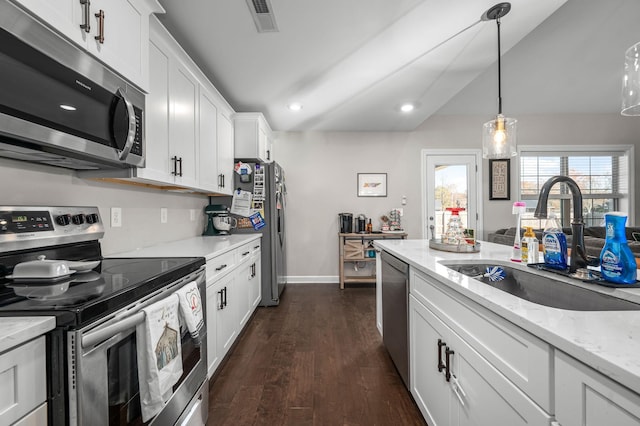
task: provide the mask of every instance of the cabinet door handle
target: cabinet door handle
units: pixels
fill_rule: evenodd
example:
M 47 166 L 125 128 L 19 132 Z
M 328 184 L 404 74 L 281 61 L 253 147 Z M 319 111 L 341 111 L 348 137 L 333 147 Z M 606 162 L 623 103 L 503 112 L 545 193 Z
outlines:
M 225 186 L 225 176 L 226 175 L 222 174 L 221 173 L 222 183 L 221 187 L 224 188 Z
M 90 25 L 90 0 L 80 0 L 80 4 L 82 5 L 83 9 L 83 20 L 84 22 L 79 27 L 87 33 L 89 33 L 91 28 Z
M 170 158 L 173 163 L 173 170 L 171 173 L 172 175 L 177 176 L 177 156 L 174 156 Z
M 103 10 L 98 11 L 100 12 L 95 14 L 95 17 L 98 18 L 99 29 L 99 33 L 98 35 L 94 37 L 100 44 L 104 44 L 105 37 L 104 36 L 104 31 L 105 15 Z
M 444 362 L 446 363 L 445 368 L 445 377 L 447 382 L 449 382 L 452 376 L 451 373 L 451 357 L 456 353 L 448 347 L 446 347 L 445 352 L 446 361 Z
M 217 268 L 215 268 L 215 271 L 220 271 L 228 266 L 226 265 L 228 264 L 224 264 L 222 265 Z
M 446 346 L 446 343 L 440 339 L 439 338 L 437 343 L 438 347 L 438 363 L 437 368 L 438 366 L 438 371 L 441 372 L 445 369 L 445 365 L 442 360 L 442 347 Z
M 228 306 L 227 305 L 227 287 L 225 286 L 223 290 L 224 290 L 224 307 Z
M 178 175 L 181 177 L 183 176 L 182 159 L 182 157 L 180 157 L 177 160 L 178 165 L 179 163 L 179 171 Z
M 221 290 L 217 292 L 220 296 L 220 302 L 218 307 L 220 311 L 221 310 L 224 309 L 223 298 L 223 290 Z
M 267 159 L 269 162 L 270 158 L 270 150 L 267 150 Z

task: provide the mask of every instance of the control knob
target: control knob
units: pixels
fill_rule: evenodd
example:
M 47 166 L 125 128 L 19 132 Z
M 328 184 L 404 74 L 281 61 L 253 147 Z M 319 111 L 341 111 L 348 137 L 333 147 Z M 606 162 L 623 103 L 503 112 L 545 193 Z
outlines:
M 76 225 L 80 225 L 84 223 L 85 221 L 85 216 L 82 214 L 72 215 L 72 222 Z
M 94 213 L 90 213 L 92 214 L 87 214 L 85 218 L 87 223 L 92 224 L 97 223 L 99 222 L 99 218 L 98 214 Z
M 67 214 L 63 214 L 56 217 L 56 223 L 57 223 L 62 226 L 66 226 L 70 224 L 71 222 L 71 215 Z

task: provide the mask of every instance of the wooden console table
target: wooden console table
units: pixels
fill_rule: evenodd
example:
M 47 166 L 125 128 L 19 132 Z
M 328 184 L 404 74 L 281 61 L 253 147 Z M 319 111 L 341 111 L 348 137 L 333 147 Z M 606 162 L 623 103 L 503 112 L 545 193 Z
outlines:
M 339 233 L 339 269 L 340 289 L 344 289 L 345 283 L 376 283 L 375 266 L 371 275 L 349 275 L 345 273 L 345 265 L 357 262 L 376 262 L 375 250 L 373 246 L 373 241 L 381 239 L 407 239 L 407 233 L 373 233 L 369 234 L 351 233 Z

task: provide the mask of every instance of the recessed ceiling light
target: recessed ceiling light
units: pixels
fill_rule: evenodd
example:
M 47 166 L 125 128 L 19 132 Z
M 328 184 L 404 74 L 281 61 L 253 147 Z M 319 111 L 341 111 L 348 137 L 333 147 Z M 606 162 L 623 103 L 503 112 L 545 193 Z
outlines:
M 288 105 L 288 108 L 292 111 L 299 111 L 303 108 L 302 104 L 295 102 L 297 103 L 292 103 Z
M 413 111 L 415 107 L 414 104 L 408 103 L 401 105 L 400 110 L 405 113 L 407 113 Z
M 77 108 L 70 105 L 62 104 L 61 103 L 60 108 L 67 111 L 75 111 L 76 109 Z

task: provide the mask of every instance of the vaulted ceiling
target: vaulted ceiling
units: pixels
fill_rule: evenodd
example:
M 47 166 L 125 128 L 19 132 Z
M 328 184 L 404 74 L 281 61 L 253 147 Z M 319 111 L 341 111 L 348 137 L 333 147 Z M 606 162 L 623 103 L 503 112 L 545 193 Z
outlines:
M 167 13 L 159 18 L 238 112 L 263 111 L 274 130 L 411 131 L 433 114 L 495 114 L 497 93 L 497 33 L 495 21 L 480 21 L 481 15 L 496 2 L 485 0 L 325 0 L 321 2 L 281 0 L 267 2 L 278 32 L 258 32 L 251 13 L 252 0 L 191 0 L 187 2 L 160 0 Z M 620 107 L 620 85 L 624 50 L 639 40 L 640 0 L 511 0 L 512 9 L 501 21 L 504 111 L 510 114 L 614 112 Z M 410 113 L 401 113 L 399 107 L 406 102 L 415 103 L 416 109 Z M 286 107 L 295 101 L 302 104 L 302 110 L 294 112 Z

